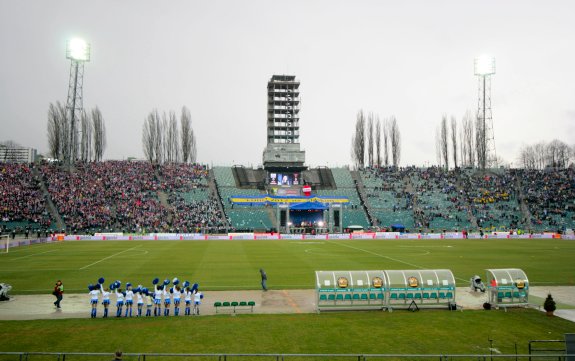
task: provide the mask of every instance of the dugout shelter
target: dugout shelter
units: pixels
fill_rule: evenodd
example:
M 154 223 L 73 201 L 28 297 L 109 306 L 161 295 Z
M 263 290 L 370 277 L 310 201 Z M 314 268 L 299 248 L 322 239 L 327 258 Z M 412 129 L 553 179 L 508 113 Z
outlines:
M 369 271 L 366 270 L 362 271 L 316 271 L 316 285 L 317 303 L 318 311 L 334 309 L 382 309 L 386 307 L 385 297 L 388 285 L 387 278 L 384 272 L 375 270 Z
M 507 268 L 505 269 L 486 269 L 486 276 L 490 303 L 496 307 L 519 307 L 528 305 L 529 287 L 529 281 L 524 271 L 516 268 Z
M 456 288 L 454 275 L 450 270 L 444 269 L 434 269 L 432 270 L 391 270 L 385 271 L 389 281 L 389 299 L 388 306 L 394 308 L 408 308 L 412 306 L 433 308 L 438 307 L 448 307 L 452 304 L 455 304 L 455 294 Z
M 441 269 L 435 270 L 389 270 L 335 271 L 316 271 L 316 290 L 318 311 L 341 309 L 355 310 L 360 309 L 425 308 L 450 307 L 455 304 L 455 279 L 451 270 Z

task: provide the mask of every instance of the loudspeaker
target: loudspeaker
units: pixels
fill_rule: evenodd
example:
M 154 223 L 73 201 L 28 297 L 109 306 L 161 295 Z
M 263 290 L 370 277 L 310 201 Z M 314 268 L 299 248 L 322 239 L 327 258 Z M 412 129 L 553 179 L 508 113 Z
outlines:
M 340 225 L 340 211 L 338 210 L 334 210 L 333 214 L 334 218 L 334 225 L 335 227 L 339 227 Z
M 281 227 L 285 227 L 286 226 L 287 216 L 287 211 L 285 210 L 280 210 L 280 225 Z

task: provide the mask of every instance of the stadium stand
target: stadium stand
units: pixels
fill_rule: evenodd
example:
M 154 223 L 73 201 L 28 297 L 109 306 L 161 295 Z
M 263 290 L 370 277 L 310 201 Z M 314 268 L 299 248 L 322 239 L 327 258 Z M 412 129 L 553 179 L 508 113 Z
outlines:
M 537 230 L 562 230 L 575 228 L 575 171 L 572 167 L 567 169 L 525 170 L 517 170 L 517 176 L 520 181 L 520 190 L 525 198 L 531 217 L 531 226 Z
M 410 168 L 403 168 L 397 169 L 390 167 L 376 167 L 372 168 L 365 168 L 359 172 L 360 180 L 365 188 L 365 192 L 367 208 L 374 224 L 379 227 L 386 229 L 390 229 L 393 225 L 398 226 L 400 225 L 408 229 L 412 229 L 415 225 L 413 214 L 413 194 L 408 189 L 405 178 L 413 170 Z
M 419 226 L 424 228 L 436 230 L 455 230 L 468 229 L 472 226 L 468 203 L 465 194 L 459 183 L 459 171 L 453 170 L 447 172 L 437 167 L 433 167 L 425 169 L 414 169 L 410 177 L 412 183 L 416 191 L 416 215 L 419 220 Z
M 215 180 L 227 218 L 232 228 L 236 230 L 243 230 L 252 231 L 256 229 L 263 230 L 270 230 L 275 228 L 273 223 L 269 215 L 268 209 L 264 206 L 259 206 L 249 205 L 243 206 L 235 205 L 230 202 L 230 197 L 240 195 L 250 196 L 251 195 L 261 195 L 262 191 L 255 189 L 242 189 L 237 187 L 234 175 L 234 172 L 241 174 L 246 174 L 238 169 L 229 167 L 213 167 Z
M 246 169 L 242 167 L 215 167 L 211 170 L 200 164 L 175 164 L 155 165 L 140 161 L 107 161 L 98 163 L 77 163 L 72 167 L 51 163 L 33 165 L 0 163 L 0 231 L 9 232 L 14 229 L 21 233 L 42 229 L 55 229 L 55 219 L 62 219 L 68 232 L 80 233 L 109 232 L 178 232 L 182 233 L 272 230 L 277 228 L 276 211 L 273 206 L 232 204 L 228 198 L 239 195 L 258 196 L 266 193 L 261 183 L 265 175 L 261 169 Z M 526 231 L 564 231 L 575 228 L 575 169 L 517 170 L 499 169 L 483 172 L 473 169 L 444 170 L 436 167 L 423 169 L 410 167 L 396 169 L 383 167 L 351 172 L 348 168 L 319 168 L 306 173 L 317 187 L 313 191 L 314 195 L 347 197 L 350 201 L 343 210 L 343 227 L 358 225 L 366 229 L 372 226 L 388 229 L 398 224 L 409 230 L 414 229 L 441 231 L 446 230 L 481 229 L 485 230 L 522 229 Z
M 52 223 L 42 192 L 39 187 L 38 182 L 33 176 L 31 166 L 27 164 L 5 163 L 0 163 L 0 232 L 12 232 L 25 233 L 26 230 L 31 231 L 43 230 L 51 227 Z
M 169 204 L 172 208 L 171 230 L 178 233 L 221 232 L 225 232 L 229 225 L 218 205 L 219 201 L 216 195 L 211 192 L 208 182 L 208 170 L 206 166 L 198 164 L 167 164 L 158 167 L 158 175 L 161 182 L 161 188 L 167 195 Z

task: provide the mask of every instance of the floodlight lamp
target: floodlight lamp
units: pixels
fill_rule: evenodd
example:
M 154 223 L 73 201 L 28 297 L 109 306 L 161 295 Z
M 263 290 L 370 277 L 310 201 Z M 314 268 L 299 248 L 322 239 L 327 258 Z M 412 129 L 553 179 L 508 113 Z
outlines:
M 492 56 L 486 55 L 482 55 L 476 58 L 474 63 L 475 67 L 475 75 L 483 76 L 495 74 L 495 58 Z
M 73 38 L 68 42 L 67 47 L 67 58 L 77 61 L 82 61 L 86 62 L 90 60 L 90 46 L 85 40 L 78 38 Z

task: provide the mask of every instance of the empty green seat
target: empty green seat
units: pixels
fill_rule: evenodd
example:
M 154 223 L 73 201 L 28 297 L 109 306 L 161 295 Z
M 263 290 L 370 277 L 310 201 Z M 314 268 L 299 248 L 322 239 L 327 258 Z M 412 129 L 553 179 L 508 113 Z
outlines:
M 230 307 L 230 302 L 226 301 L 224 302 L 223 302 L 222 306 L 225 307 Z
M 406 298 L 406 294 L 402 293 L 399 294 L 399 299 L 405 299 Z
M 376 298 L 376 294 L 370 293 L 369 295 L 369 299 L 371 300 L 375 300 Z
M 446 295 L 448 299 L 454 298 L 453 297 L 453 293 L 451 292 L 447 292 L 447 295 Z
M 391 299 L 396 299 L 398 298 L 398 294 L 394 293 L 393 292 L 390 296 Z
M 333 294 L 329 294 L 328 296 L 328 300 L 333 301 L 335 300 L 335 295 Z
M 323 294 L 321 294 L 319 298 L 321 302 L 322 301 L 326 301 L 327 299 L 327 295 Z
M 422 297 L 423 296 L 419 293 L 416 293 L 415 295 L 415 299 L 421 299 Z
M 519 292 L 514 292 L 513 295 L 514 298 L 519 298 L 520 296 Z
M 430 297 L 429 293 L 423 293 L 423 299 L 429 299 Z
M 214 307 L 221 307 L 222 305 L 222 303 L 220 302 L 214 302 Z
M 358 294 L 353 294 L 352 299 L 354 300 L 358 300 L 360 299 L 360 295 Z
M 341 294 L 337 294 L 336 296 L 336 300 L 342 301 L 343 299 L 343 295 Z
M 439 295 L 440 298 L 442 299 L 446 298 L 446 296 L 445 292 L 440 292 Z
M 249 306 L 246 304 L 248 303 L 244 301 L 240 301 L 239 304 L 239 306 L 244 306 L 242 307 Z
M 350 294 L 345 294 L 344 299 L 346 300 L 350 300 L 352 299 L 352 295 Z
M 409 293 L 405 296 L 407 296 L 407 299 L 413 299 L 414 295 L 411 293 Z
M 510 292 L 506 292 L 505 294 L 505 298 L 511 298 L 512 297 L 512 293 Z
M 368 300 L 368 295 L 366 294 L 361 294 L 361 300 Z
M 437 299 L 437 293 L 433 292 L 430 294 L 430 298 L 433 299 Z
M 384 294 L 382 293 L 378 293 L 377 296 L 377 298 L 381 300 L 384 299 Z

